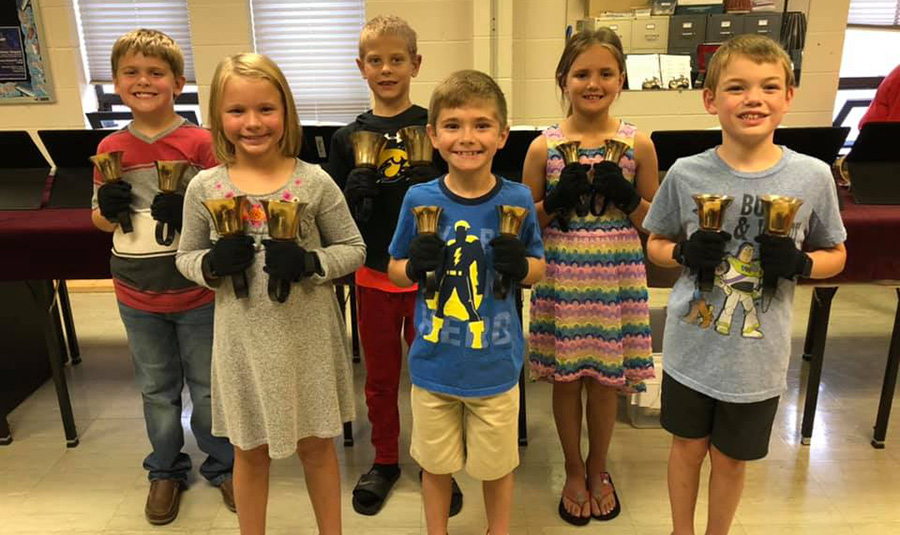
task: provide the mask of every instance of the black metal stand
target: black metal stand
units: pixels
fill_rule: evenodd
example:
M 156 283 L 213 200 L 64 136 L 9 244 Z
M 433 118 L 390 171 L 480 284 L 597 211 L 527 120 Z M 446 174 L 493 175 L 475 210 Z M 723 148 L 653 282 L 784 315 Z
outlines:
M 355 364 L 360 362 L 360 347 L 358 326 L 357 307 L 355 284 L 351 284 L 348 286 L 349 294 L 351 324 L 351 338 L 352 360 Z
M 345 321 L 347 309 L 347 300 L 351 298 L 351 327 L 352 339 L 355 348 L 358 343 L 357 327 L 355 313 L 355 298 L 353 300 L 354 288 L 349 285 L 349 298 L 344 284 L 334 284 L 335 292 L 341 313 L 341 316 Z M 343 425 L 343 446 L 350 447 L 354 446 L 353 427 L 351 422 L 345 422 Z M 352 359 L 354 363 L 359 362 L 358 350 L 354 349 L 354 353 Z
M 5 412 L 2 414 L 0 414 L 0 446 L 5 446 L 11 444 L 13 440 L 6 416 L 7 416 Z
M 815 295 L 815 288 L 814 293 L 810 303 L 810 309 L 802 356 L 802 360 L 809 362 L 812 357 L 812 351 L 813 339 L 815 334 L 815 330 L 817 326 L 816 320 L 819 313 L 819 302 Z
M 898 375 L 898 366 L 900 366 L 900 289 L 895 289 L 898 300 L 898 304 L 893 327 L 890 346 L 886 366 L 878 411 L 871 445 L 877 449 L 883 449 L 894 394 Z
M 343 445 L 346 447 L 350 447 L 354 446 L 354 442 L 352 422 L 345 422 L 343 426 Z
M 52 303 L 45 318 L 46 323 L 44 327 L 45 338 L 53 379 L 57 394 L 58 402 L 65 432 L 67 448 L 73 448 L 80 444 L 73 414 L 63 367 L 62 350 L 65 346 L 60 344 L 59 340 L 62 335 L 59 314 L 56 307 L 52 279 L 45 282 Z
M 520 370 L 519 383 L 519 399 L 520 405 L 518 419 L 518 443 L 520 447 L 528 446 L 527 425 L 526 394 L 525 393 L 525 374 L 524 367 Z M 524 328 L 523 317 L 523 297 L 521 287 L 516 286 L 515 291 L 515 301 L 520 323 Z
M 801 430 L 801 444 L 810 445 L 824 357 L 824 350 L 832 301 L 838 287 L 816 287 L 814 291 L 804 352 L 805 355 L 808 347 L 810 358 L 810 366 L 808 374 L 806 395 Z
M 80 352 L 77 339 L 66 282 L 65 280 L 58 280 L 58 293 L 59 301 L 65 332 L 66 339 L 68 344 L 68 352 L 72 365 L 78 365 L 81 361 Z

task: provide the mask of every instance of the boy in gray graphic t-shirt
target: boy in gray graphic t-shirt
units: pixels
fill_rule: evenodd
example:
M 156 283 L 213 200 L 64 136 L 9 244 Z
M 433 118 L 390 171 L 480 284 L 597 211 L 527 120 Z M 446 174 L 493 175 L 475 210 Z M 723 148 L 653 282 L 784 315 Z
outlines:
M 796 277 L 829 278 L 842 271 L 846 255 L 843 243 L 846 237 L 838 209 L 833 179 L 826 164 L 773 143 L 774 131 L 792 103 L 794 80 L 790 60 L 778 44 L 763 36 L 738 36 L 722 46 L 711 61 L 703 94 L 705 109 L 719 117 L 724 142 L 718 147 L 675 163 L 663 181 L 643 225 L 651 234 L 648 244 L 648 258 L 663 267 L 685 266 L 670 296 L 664 342 L 662 425 L 674 435 L 669 465 L 669 485 L 675 535 L 692 533 L 701 464 L 708 454 L 712 460 L 708 533 L 727 533 L 740 500 L 746 461 L 765 457 L 780 394 L 784 392 L 790 345 L 791 309 Z M 787 237 L 766 235 L 762 197 L 766 195 L 788 196 L 802 200 Z M 725 210 L 721 232 L 700 229 L 694 194 L 730 195 L 734 202 Z M 712 273 L 713 285 L 710 291 L 699 290 L 697 272 Z M 766 277 L 778 281 L 774 291 L 763 289 Z

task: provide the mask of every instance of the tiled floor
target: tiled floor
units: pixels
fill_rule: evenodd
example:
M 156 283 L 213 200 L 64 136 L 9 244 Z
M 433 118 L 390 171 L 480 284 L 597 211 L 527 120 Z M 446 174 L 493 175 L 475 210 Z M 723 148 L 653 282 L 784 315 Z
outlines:
M 81 443 L 76 449 L 65 449 L 53 385 L 47 384 L 9 415 L 15 442 L 0 449 L 0 534 L 40 533 L 153 534 L 238 534 L 236 517 L 222 506 L 219 493 L 193 473 L 191 489 L 184 495 L 179 518 L 167 527 L 153 528 L 142 518 L 147 485 L 141 461 L 148 448 L 139 395 L 135 387 L 124 334 L 111 293 L 78 293 L 71 296 L 84 363 L 67 369 Z M 738 535 L 900 535 L 900 415 L 896 415 L 888 432 L 888 448 L 879 452 L 869 446 L 896 302 L 892 288 L 867 286 L 842 288 L 835 298 L 813 446 L 800 446 L 798 436 L 807 368 L 799 358 L 810 295 L 808 287 L 797 291 L 794 327 L 794 351 L 789 373 L 789 389 L 780 406 L 768 458 L 749 466 L 746 488 L 732 533 Z M 601 527 L 596 522 L 585 528 L 572 528 L 557 518 L 556 507 L 564 476 L 562 458 L 549 408 L 549 385 L 531 382 L 527 389 L 530 444 L 521 450 L 522 463 L 517 472 L 512 533 L 527 535 L 556 535 L 599 532 L 608 535 L 667 534 L 670 530 L 665 475 L 669 436 L 659 429 L 635 429 L 624 418 L 618 423 L 611 448 L 611 467 L 624 508 L 619 518 Z M 372 454 L 362 392 L 359 387 L 355 448 L 338 447 L 343 472 L 344 520 L 346 534 L 413 535 L 425 532 L 417 472 L 407 453 L 402 454 L 403 475 L 384 511 L 374 518 L 355 514 L 349 504 L 350 489 L 360 473 L 368 467 Z M 269 533 L 314 535 L 315 526 L 298 459 L 274 462 L 269 511 Z M 450 525 L 453 535 L 482 535 L 485 529 L 480 485 L 463 474 L 459 476 L 467 504 Z M 402 397 L 403 443 L 408 444 L 409 416 L 408 399 Z M 197 465 L 201 457 L 184 419 L 188 450 Z M 703 490 L 698 515 L 698 530 L 702 530 L 706 500 Z M 357 364 L 357 385 L 363 382 L 364 368 Z M 655 293 L 654 301 L 664 301 L 664 296 Z

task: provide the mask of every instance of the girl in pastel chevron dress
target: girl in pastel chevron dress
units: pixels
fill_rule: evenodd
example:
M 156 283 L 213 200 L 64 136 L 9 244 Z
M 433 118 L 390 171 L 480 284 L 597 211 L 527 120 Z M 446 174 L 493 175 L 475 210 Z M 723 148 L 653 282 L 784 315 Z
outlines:
M 634 126 L 611 116 L 609 108 L 621 90 L 625 79 L 624 56 L 619 38 L 607 27 L 595 31 L 581 32 L 568 40 L 556 70 L 556 81 L 569 105 L 568 116 L 557 126 L 549 128 L 531 144 L 524 164 L 523 181 L 531 187 L 543 230 L 547 265 L 547 277 L 532 289 L 530 320 L 529 359 L 533 376 L 553 382 L 553 412 L 565 459 L 567 478 L 558 507 L 560 516 L 569 523 L 582 526 L 592 519 L 612 520 L 621 508 L 605 462 L 616 416 L 617 393 L 643 391 L 645 379 L 653 378 L 647 286 L 642 248 L 638 230 L 658 186 L 657 163 L 654 147 L 648 136 L 637 131 Z M 579 216 L 573 209 L 590 189 L 589 178 L 609 203 L 602 214 Z M 604 142 L 609 139 L 623 141 L 629 148 L 618 162 L 605 161 Z M 579 162 L 565 165 L 558 144 L 567 140 L 580 141 Z M 582 456 L 580 444 L 582 414 L 586 413 L 590 448 L 586 460 Z M 582 388 L 587 391 L 586 409 L 582 405 Z

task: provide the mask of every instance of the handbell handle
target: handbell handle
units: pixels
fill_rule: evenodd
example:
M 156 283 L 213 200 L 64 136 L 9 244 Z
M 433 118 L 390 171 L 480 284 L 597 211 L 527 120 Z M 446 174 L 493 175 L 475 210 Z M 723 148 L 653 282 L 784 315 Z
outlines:
M 496 273 L 493 283 L 493 293 L 495 298 L 502 300 L 506 298 L 511 288 L 511 282 L 505 274 L 501 273 Z
M 270 276 L 268 282 L 268 294 L 270 299 L 283 304 L 288 299 L 290 292 L 290 281 L 282 278 L 278 278 Z
M 129 211 L 124 211 L 117 214 L 117 219 L 121 228 L 124 233 L 129 233 L 133 232 L 133 227 Z
M 362 223 L 368 222 L 371 217 L 373 210 L 373 199 L 370 197 L 364 197 L 357 205 L 355 209 L 355 218 L 357 222 Z
M 714 287 L 715 269 L 698 269 L 697 275 L 699 288 L 701 292 L 711 292 Z
M 233 289 L 236 297 L 240 299 L 247 298 L 249 294 L 246 272 L 242 271 L 231 275 Z
M 156 238 L 156 241 L 159 245 L 170 246 L 174 241 L 176 230 L 172 224 L 161 221 L 157 221 L 155 234 Z

